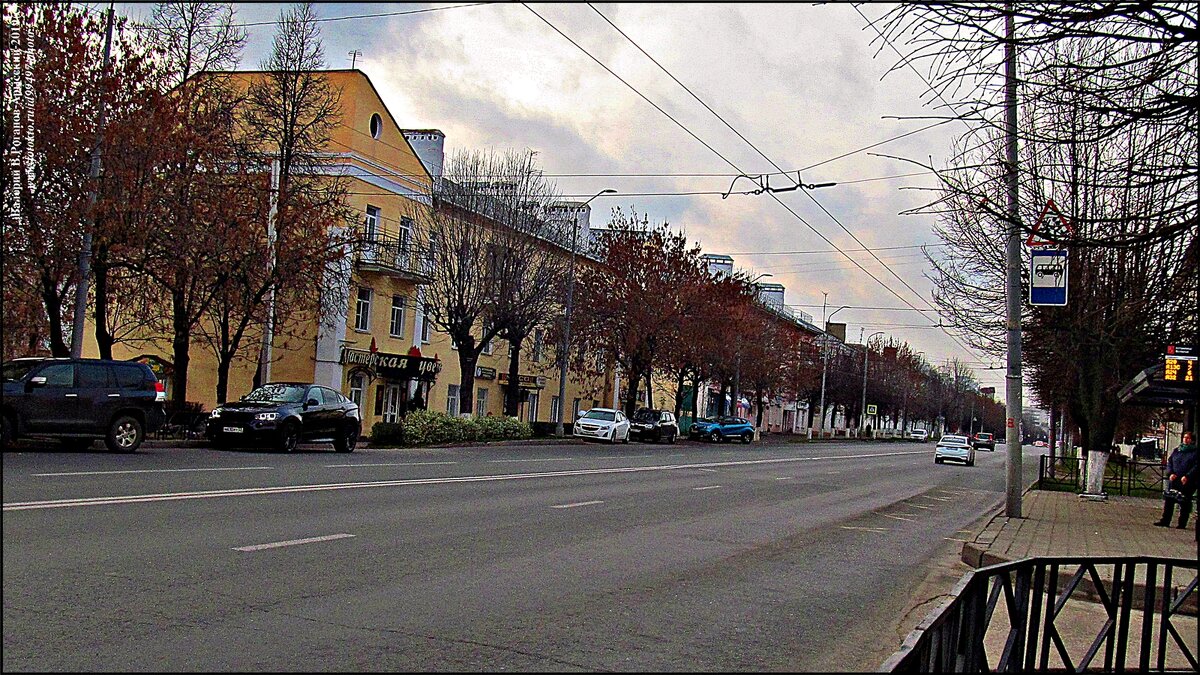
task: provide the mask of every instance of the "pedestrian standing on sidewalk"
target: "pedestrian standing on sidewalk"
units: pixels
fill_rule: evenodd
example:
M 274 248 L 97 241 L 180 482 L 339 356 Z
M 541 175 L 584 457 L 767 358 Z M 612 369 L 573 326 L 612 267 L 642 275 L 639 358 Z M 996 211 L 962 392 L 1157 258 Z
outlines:
M 1174 450 L 1167 463 L 1167 471 L 1169 482 L 1169 490 L 1164 496 L 1164 504 L 1163 517 L 1153 525 L 1164 527 L 1168 527 L 1175 508 L 1176 501 L 1170 491 L 1176 491 L 1184 497 L 1180 504 L 1180 516 L 1176 527 L 1183 530 L 1187 525 L 1192 508 L 1192 502 L 1200 476 L 1200 465 L 1197 461 L 1197 450 L 1193 433 L 1189 431 L 1183 434 L 1181 445 Z

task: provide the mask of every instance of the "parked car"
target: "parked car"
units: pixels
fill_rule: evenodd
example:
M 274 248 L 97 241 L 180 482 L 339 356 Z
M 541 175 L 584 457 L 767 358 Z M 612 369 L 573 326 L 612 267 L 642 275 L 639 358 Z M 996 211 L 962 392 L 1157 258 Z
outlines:
M 962 462 L 971 467 L 975 464 L 975 449 L 966 435 L 943 435 L 936 445 L 934 459 L 936 464 L 940 464 L 948 459 Z
M 22 358 L 3 363 L 3 399 L 0 403 L 0 444 L 23 436 L 57 438 L 70 448 L 87 448 L 97 439 L 103 439 L 109 450 L 115 452 L 135 452 L 148 434 L 158 429 L 165 419 L 163 404 L 166 399 L 165 389 L 148 365 L 137 362 L 91 359 L 47 358 Z
M 750 422 L 746 419 L 735 417 L 718 417 L 714 419 L 700 419 L 693 423 L 689 429 L 689 437 L 695 439 L 707 439 L 714 442 L 730 440 L 737 438 L 748 445 L 754 438 L 754 429 Z
M 673 413 L 668 411 L 644 408 L 635 412 L 630 421 L 630 434 L 636 440 L 644 440 L 658 442 L 674 443 L 679 434 L 677 421 Z
M 630 431 L 630 421 L 621 411 L 607 408 L 594 408 L 580 414 L 573 427 L 573 437 L 606 440 L 610 443 L 615 443 L 619 440 L 625 443 L 629 443 Z
M 907 438 L 910 440 L 921 442 L 925 442 L 928 438 L 928 430 L 924 429 L 913 429 L 908 431 Z
M 978 449 L 985 449 L 991 451 L 995 451 L 995 440 L 994 435 L 990 433 L 981 432 L 976 434 L 972 440 L 972 445 Z
M 333 389 L 309 383 L 280 382 L 267 384 L 252 391 L 239 401 L 220 405 L 211 412 L 206 425 L 206 436 L 215 447 L 268 444 L 283 452 L 295 452 L 300 442 L 332 442 L 337 452 L 353 452 L 361 433 L 361 418 L 357 404 Z

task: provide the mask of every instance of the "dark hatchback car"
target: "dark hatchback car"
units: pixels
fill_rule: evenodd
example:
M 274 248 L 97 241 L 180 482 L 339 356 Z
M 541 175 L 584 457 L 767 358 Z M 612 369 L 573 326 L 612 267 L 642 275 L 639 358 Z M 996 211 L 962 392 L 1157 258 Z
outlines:
M 220 447 L 268 444 L 283 452 L 295 452 L 300 442 L 332 442 L 337 452 L 353 452 L 361 432 L 361 420 L 357 404 L 333 389 L 309 383 L 272 383 L 257 388 L 238 401 L 221 405 L 211 412 L 206 427 L 206 435 L 214 445 Z
M 162 384 L 147 365 L 135 362 L 92 359 L 47 358 L 22 358 L 3 363 L 3 398 L 0 402 L 1 438 L 3 444 L 20 437 L 59 438 L 67 448 L 86 449 L 97 439 L 102 439 L 112 452 L 135 452 L 148 434 L 158 429 L 165 420 L 163 405 L 166 395 Z
M 631 418 L 630 435 L 633 439 L 647 441 L 673 443 L 679 435 L 678 425 L 673 413 L 669 411 L 643 408 L 635 412 Z

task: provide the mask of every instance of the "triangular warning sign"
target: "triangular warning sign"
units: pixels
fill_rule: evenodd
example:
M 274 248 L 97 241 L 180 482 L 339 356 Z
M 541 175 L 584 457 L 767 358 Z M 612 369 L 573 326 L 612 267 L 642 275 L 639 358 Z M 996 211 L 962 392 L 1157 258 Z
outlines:
M 1059 242 L 1054 239 L 1051 231 L 1057 228 L 1049 228 L 1044 234 L 1045 240 L 1037 240 L 1037 236 L 1047 214 L 1052 209 L 1064 231 L 1057 236 L 1061 237 L 1065 233 L 1073 237 L 1075 233 L 1074 228 L 1058 208 L 1053 199 L 1049 199 L 1030 232 L 1025 244 L 1030 247 L 1035 247 L 1055 245 Z

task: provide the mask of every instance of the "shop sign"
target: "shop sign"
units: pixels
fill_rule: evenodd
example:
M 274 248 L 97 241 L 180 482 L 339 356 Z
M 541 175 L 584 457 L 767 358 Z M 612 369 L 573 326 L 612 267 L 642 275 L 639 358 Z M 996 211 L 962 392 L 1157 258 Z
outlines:
M 399 379 L 433 380 L 441 369 L 440 361 L 423 357 L 348 348 L 342 348 L 341 364 L 365 367 L 385 377 Z
M 518 386 L 524 388 L 536 388 L 540 389 L 545 387 L 545 376 L 525 375 L 519 375 Z M 500 372 L 498 375 L 498 382 L 501 384 L 508 384 L 509 380 L 509 376 L 507 372 Z
M 482 366 L 476 366 L 475 378 L 481 379 L 492 380 L 496 379 L 497 375 L 497 372 L 495 368 Z
M 1164 378 L 1167 382 L 1192 384 L 1196 383 L 1196 365 L 1198 358 L 1195 347 L 1191 345 L 1169 345 L 1166 350 L 1165 359 Z

